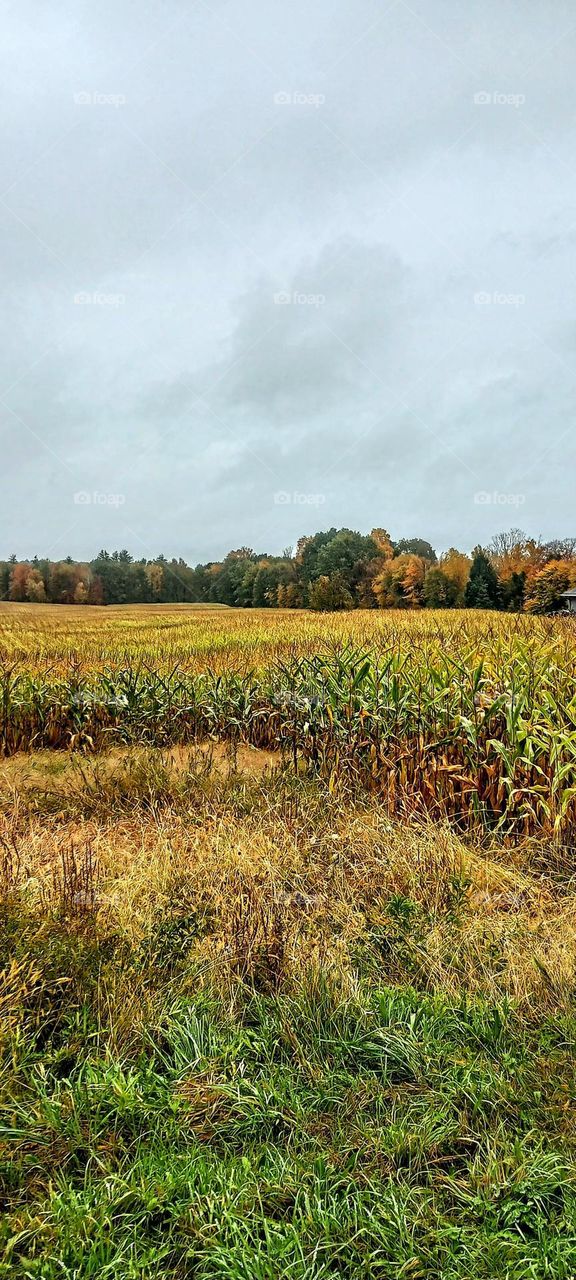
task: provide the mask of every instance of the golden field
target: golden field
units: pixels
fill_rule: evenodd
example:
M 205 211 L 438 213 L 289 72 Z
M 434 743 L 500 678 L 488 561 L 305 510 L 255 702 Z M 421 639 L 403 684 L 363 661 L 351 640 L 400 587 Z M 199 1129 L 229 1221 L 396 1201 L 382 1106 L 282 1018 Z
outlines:
M 297 611 L 205 609 L 184 606 L 75 609 L 57 606 L 4 605 L 0 612 L 0 748 L 4 754 L 49 747 L 95 753 L 117 742 L 161 746 L 210 740 L 246 744 L 280 753 L 294 768 L 325 777 L 333 788 L 345 777 L 386 798 L 392 812 L 404 812 L 405 805 L 461 825 L 485 827 L 513 835 L 541 833 L 569 839 L 576 815 L 576 655 L 573 620 L 475 611 L 358 611 L 326 615 Z
M 207 664 L 222 670 L 227 666 L 258 667 L 276 658 L 294 654 L 307 655 L 348 644 L 360 648 L 425 650 L 471 654 L 486 660 L 515 644 L 536 650 L 546 646 L 564 662 L 569 662 L 574 651 L 574 630 L 572 620 L 466 610 L 451 611 L 356 610 L 350 613 L 316 614 L 305 610 L 235 609 L 224 606 L 138 605 L 81 608 L 72 606 L 0 603 L 0 659 L 3 663 L 17 661 L 27 666 L 49 662 L 65 666 L 72 660 L 91 666 L 128 660 L 155 664 L 163 669 L 176 662 L 201 671 Z

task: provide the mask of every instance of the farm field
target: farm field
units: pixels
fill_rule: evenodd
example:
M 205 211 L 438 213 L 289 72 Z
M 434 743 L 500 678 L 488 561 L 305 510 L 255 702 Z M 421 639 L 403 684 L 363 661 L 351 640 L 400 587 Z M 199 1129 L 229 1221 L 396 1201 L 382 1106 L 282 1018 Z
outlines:
M 118 741 L 159 746 L 210 739 L 280 751 L 299 769 L 323 776 L 334 787 L 346 776 L 384 797 L 392 810 L 410 807 L 468 826 L 501 830 L 508 834 L 570 835 L 576 818 L 576 655 L 574 621 L 472 611 L 372 612 L 326 615 L 281 611 L 158 609 L 154 607 L 80 610 L 43 606 L 4 606 L 0 614 L 0 749 L 4 755 L 45 747 L 98 751 Z
M 72 606 L 0 603 L 0 654 L 4 663 L 17 660 L 30 670 L 44 663 L 63 671 L 74 660 L 85 669 L 127 661 L 151 664 L 164 671 L 177 661 L 190 669 L 205 670 L 206 663 L 219 670 L 234 664 L 249 670 L 290 654 L 313 656 L 348 644 L 385 650 L 392 645 L 402 649 L 423 645 L 432 652 L 447 646 L 456 653 L 459 648 L 490 659 L 502 646 L 525 643 L 537 649 L 549 643 L 559 653 L 572 651 L 573 620 L 534 615 L 493 613 L 474 610 L 358 610 L 324 615 L 305 610 L 237 609 L 221 605 L 135 605 L 80 608 Z
M 576 891 L 574 877 L 576 770 L 575 631 L 573 621 L 468 611 L 313 613 L 165 607 L 90 608 L 0 605 L 0 1048 L 2 1059 L 0 1094 L 0 1276 L 268 1280 L 541 1278 L 576 1275 Z

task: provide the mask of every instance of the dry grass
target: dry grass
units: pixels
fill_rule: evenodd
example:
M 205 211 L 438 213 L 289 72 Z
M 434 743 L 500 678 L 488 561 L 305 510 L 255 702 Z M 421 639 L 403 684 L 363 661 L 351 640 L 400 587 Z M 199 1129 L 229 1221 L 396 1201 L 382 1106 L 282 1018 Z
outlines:
M 130 946 L 156 946 L 162 933 L 180 933 L 190 983 L 232 992 L 239 980 L 272 989 L 282 985 L 292 989 L 319 972 L 350 993 L 366 968 L 383 980 L 412 982 L 417 986 L 454 995 L 464 991 L 496 998 L 508 996 L 524 1007 L 556 1007 L 570 994 L 576 974 L 576 897 L 565 874 L 542 876 L 542 847 L 529 842 L 506 853 L 499 845 L 473 848 L 444 825 L 393 822 L 379 804 L 337 799 L 318 787 L 281 776 L 260 777 L 213 767 L 200 751 L 192 771 L 182 772 L 182 760 L 162 757 L 163 802 L 150 806 L 139 780 L 158 765 L 155 752 L 116 753 L 96 779 L 81 772 L 75 794 L 69 780 L 64 790 L 74 811 L 41 812 L 47 793 L 29 789 L 27 811 L 5 813 L 2 832 L 18 877 L 43 912 L 54 910 L 126 939 Z

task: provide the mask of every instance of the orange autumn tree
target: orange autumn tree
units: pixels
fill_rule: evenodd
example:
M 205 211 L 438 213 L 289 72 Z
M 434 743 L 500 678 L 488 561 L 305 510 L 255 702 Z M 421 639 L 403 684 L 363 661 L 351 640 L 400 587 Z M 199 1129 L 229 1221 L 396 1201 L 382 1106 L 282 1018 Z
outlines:
M 391 560 L 394 556 L 394 547 L 389 533 L 384 528 L 375 528 L 371 530 L 370 536 L 376 545 L 379 555 L 386 560 Z
M 514 573 L 526 572 L 530 569 L 541 567 L 547 559 L 545 549 L 537 540 L 527 537 L 522 530 L 513 527 L 511 530 L 495 535 L 487 547 L 487 553 L 501 581 L 508 581 Z
M 423 600 L 423 587 L 428 563 L 421 557 L 408 553 L 386 561 L 384 566 L 373 581 L 373 591 L 380 608 L 413 608 L 421 607 Z
M 27 563 L 16 563 L 13 568 L 10 575 L 9 594 L 9 600 L 17 602 L 23 602 L 28 598 L 26 593 L 28 580 L 32 570 L 32 566 Z

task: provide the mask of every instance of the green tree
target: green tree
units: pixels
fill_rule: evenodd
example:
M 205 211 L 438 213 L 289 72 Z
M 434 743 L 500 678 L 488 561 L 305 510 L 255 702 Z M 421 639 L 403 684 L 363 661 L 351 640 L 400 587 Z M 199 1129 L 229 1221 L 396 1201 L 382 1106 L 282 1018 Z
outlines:
M 309 607 L 316 611 L 330 611 L 345 610 L 353 608 L 353 598 L 348 588 L 343 574 L 337 572 L 330 577 L 326 574 L 318 578 L 310 585 L 308 593 Z
M 526 582 L 526 571 L 513 571 L 510 577 L 500 582 L 500 588 L 503 607 L 509 611 L 521 611 L 524 605 Z
M 243 583 L 247 572 L 260 557 L 257 557 L 252 549 L 245 547 L 229 552 L 224 561 L 212 575 L 212 581 L 209 591 L 209 599 L 214 602 L 235 606 L 241 606 L 243 602 Z M 251 592 L 249 597 L 244 603 L 251 603 Z M 211 566 L 214 572 L 217 566 Z
M 430 562 L 430 564 L 435 565 L 437 561 L 437 556 L 435 551 L 429 542 L 423 539 L 417 538 L 402 539 L 394 545 L 395 555 L 408 554 L 412 554 L 422 558 Z
M 338 531 L 334 527 L 325 532 L 321 531 L 314 535 L 302 537 L 298 541 L 296 551 L 296 561 L 301 582 L 308 583 L 320 574 L 317 565 L 317 560 L 322 548 L 334 538 Z
M 0 600 L 8 598 L 10 579 L 10 564 L 6 561 L 2 561 L 0 564 Z
M 327 542 L 321 547 L 316 558 L 313 578 L 322 576 L 333 577 L 336 573 L 340 574 L 353 598 L 353 602 L 357 603 L 361 597 L 363 603 L 371 604 L 369 592 L 366 587 L 366 579 L 368 575 L 373 576 L 374 569 L 370 572 L 367 566 L 382 563 L 382 557 L 378 555 L 378 547 L 373 538 L 348 529 L 341 529 Z
M 466 607 L 475 608 L 498 609 L 500 605 L 500 594 L 498 578 L 495 570 L 485 552 L 481 547 L 475 547 L 472 564 L 465 592 L 464 601 Z
M 458 593 L 457 584 L 438 567 L 433 567 L 425 576 L 423 587 L 423 598 L 425 606 L 429 608 L 439 608 L 454 607 Z

